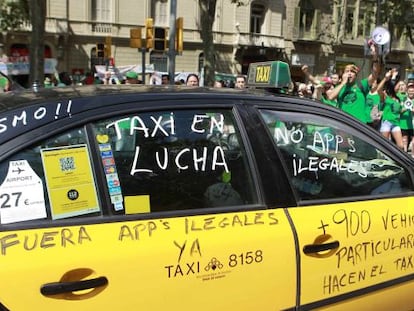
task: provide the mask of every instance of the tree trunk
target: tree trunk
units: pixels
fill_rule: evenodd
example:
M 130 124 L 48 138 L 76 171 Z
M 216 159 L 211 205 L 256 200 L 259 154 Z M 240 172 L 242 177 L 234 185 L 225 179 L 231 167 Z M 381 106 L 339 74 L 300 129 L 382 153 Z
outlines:
M 200 28 L 200 33 L 201 39 L 203 43 L 204 59 L 204 86 L 213 86 L 215 78 L 215 66 L 216 68 L 215 50 L 213 38 L 213 33 L 212 29 L 214 21 L 216 9 L 216 4 L 217 0 L 199 0 L 200 16 L 201 27 Z
M 32 31 L 31 35 L 29 60 L 30 62 L 30 72 L 29 81 L 32 86 L 34 83 L 38 83 L 43 86 L 44 78 L 44 51 L 45 47 L 44 40 L 45 27 L 46 11 L 46 0 L 29 0 L 30 19 L 32 26 Z

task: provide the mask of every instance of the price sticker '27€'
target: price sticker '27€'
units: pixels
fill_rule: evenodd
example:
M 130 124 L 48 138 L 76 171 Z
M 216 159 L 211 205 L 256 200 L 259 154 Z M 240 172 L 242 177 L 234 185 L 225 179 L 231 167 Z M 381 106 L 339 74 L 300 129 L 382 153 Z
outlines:
M 18 161 L 10 161 L 7 175 L 0 187 L 0 220 L 1 224 L 45 218 L 47 216 L 44 195 L 43 183 L 39 176 L 34 171 L 26 160 L 20 160 Z

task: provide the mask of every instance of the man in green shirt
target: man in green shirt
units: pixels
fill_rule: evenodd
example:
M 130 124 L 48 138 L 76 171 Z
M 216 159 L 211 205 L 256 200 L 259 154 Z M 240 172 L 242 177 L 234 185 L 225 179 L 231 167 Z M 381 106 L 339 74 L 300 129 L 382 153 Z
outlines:
M 371 72 L 369 76 L 357 83 L 357 75 L 359 71 L 359 68 L 353 64 L 346 65 L 343 73 L 341 82 L 328 94 L 328 98 L 332 100 L 336 99 L 339 108 L 360 120 L 362 123 L 369 123 L 370 119 L 366 111 L 366 96 L 369 92 L 371 86 L 378 77 L 381 69 L 378 56 L 377 46 L 373 44 L 370 46 L 372 58 L 372 63 Z

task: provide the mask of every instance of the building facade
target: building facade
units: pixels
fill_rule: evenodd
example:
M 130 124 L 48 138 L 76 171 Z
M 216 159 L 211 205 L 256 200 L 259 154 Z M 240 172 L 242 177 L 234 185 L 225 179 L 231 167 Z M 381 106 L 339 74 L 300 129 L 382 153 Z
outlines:
M 236 6 L 229 0 L 217 0 L 215 21 L 213 27 L 213 35 L 216 53 L 217 72 L 233 74 L 246 73 L 250 62 L 273 60 L 283 60 L 291 65 L 292 75 L 295 80 L 303 80 L 300 66 L 307 64 L 315 74 L 339 70 L 347 63 L 352 62 L 361 67 L 363 71 L 367 71 L 366 42 L 376 25 L 376 1 L 350 0 L 343 1 L 293 0 L 245 0 L 245 5 Z M 196 0 L 176 0 L 176 8 L 171 8 L 171 0 L 90 0 L 80 1 L 58 0 L 47 0 L 47 7 L 45 45 L 45 57 L 55 60 L 57 72 L 66 71 L 75 75 L 95 70 L 95 65 L 139 66 L 159 71 L 168 71 L 168 56 L 166 52 L 150 50 L 144 52 L 140 49 L 130 47 L 130 30 L 141 27 L 141 35 L 144 40 L 146 36 L 145 28 L 148 18 L 152 18 L 154 26 L 168 29 L 171 23 L 170 16 L 182 17 L 184 21 L 183 43 L 183 52 L 175 56 L 175 72 L 201 72 L 204 60 L 202 42 L 200 34 L 200 9 Z M 383 47 L 387 66 L 399 67 L 404 78 L 412 71 L 414 50 L 408 39 L 402 34 L 391 34 L 391 43 Z M 28 52 L 27 43 L 30 37 L 30 26 L 26 29 L 1 33 L 3 54 L 9 62 L 19 62 Z M 99 50 L 103 45 L 105 52 Z

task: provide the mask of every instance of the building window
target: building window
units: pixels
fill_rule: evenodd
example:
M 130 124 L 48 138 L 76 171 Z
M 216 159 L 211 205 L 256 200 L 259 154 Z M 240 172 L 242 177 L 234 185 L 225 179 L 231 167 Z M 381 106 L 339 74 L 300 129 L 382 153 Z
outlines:
M 92 19 L 93 21 L 106 22 L 110 22 L 111 20 L 111 0 L 92 0 Z
M 302 0 L 300 6 L 300 22 L 299 26 L 300 32 L 303 35 L 310 32 L 312 26 L 315 10 L 313 5 L 311 1 L 309 0 Z
M 346 10 L 343 10 L 343 6 L 338 6 L 337 9 L 338 23 L 341 23 L 342 19 L 344 22 L 344 34 L 347 39 L 353 39 L 359 37 L 368 37 L 370 34 L 372 25 L 376 24 L 375 23 L 375 12 L 373 4 L 369 2 L 365 3 L 360 2 L 356 1 L 348 1 L 347 5 Z
M 371 31 L 371 26 L 375 23 L 375 19 L 374 10 L 373 6 L 368 3 L 369 4 L 365 4 L 361 5 L 359 12 L 358 27 L 358 36 L 367 37 L 370 35 Z
M 261 4 L 257 3 L 253 3 L 251 7 L 250 28 L 250 32 L 253 33 L 261 33 L 263 22 L 264 22 L 265 6 Z
M 154 69 L 155 71 L 164 72 L 168 72 L 168 58 L 165 54 L 157 52 L 151 52 L 150 57 L 150 63 L 154 65 Z
M 152 2 L 151 13 L 154 19 L 154 24 L 157 26 L 168 26 L 169 20 L 169 9 L 168 0 L 153 0 Z
M 346 11 L 345 30 L 347 37 L 353 37 L 354 22 L 355 8 L 354 6 L 348 6 Z

